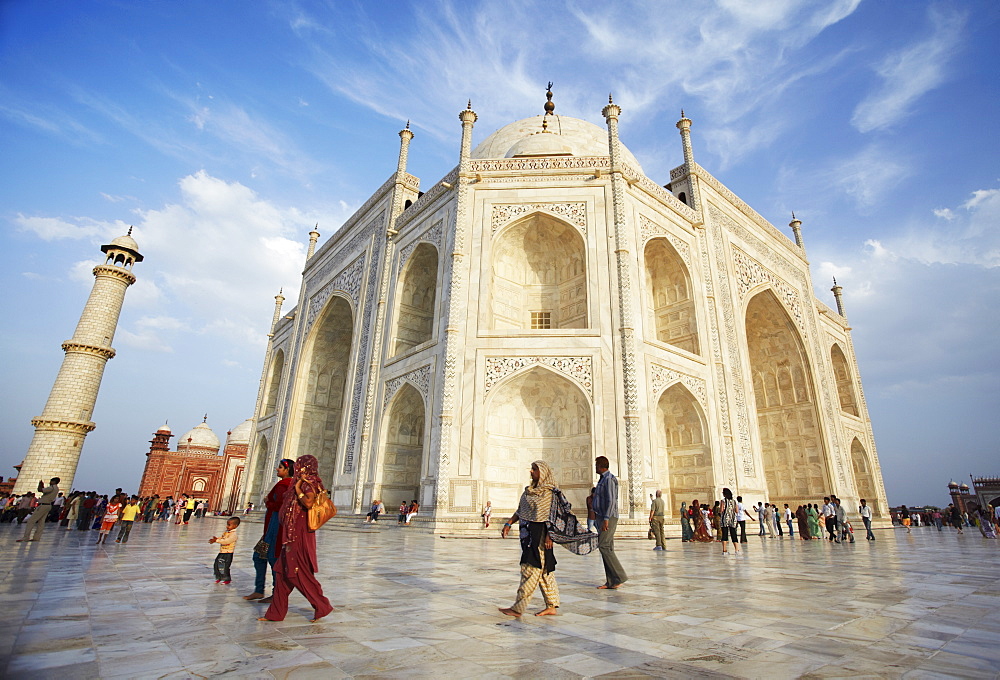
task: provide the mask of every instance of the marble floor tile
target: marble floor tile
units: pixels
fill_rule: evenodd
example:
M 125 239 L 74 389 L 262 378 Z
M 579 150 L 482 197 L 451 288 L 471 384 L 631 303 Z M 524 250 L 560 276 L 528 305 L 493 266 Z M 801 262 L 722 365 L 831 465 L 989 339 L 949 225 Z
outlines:
M 318 624 L 310 624 L 311 607 L 295 593 L 285 622 L 268 624 L 255 621 L 265 608 L 241 599 L 252 587 L 253 571 L 248 548 L 236 556 L 233 587 L 215 587 L 210 567 L 214 554 L 204 541 L 218 529 L 219 520 L 207 519 L 179 527 L 162 523 L 135 527 L 129 545 L 94 546 L 92 533 L 48 531 L 30 548 L 15 548 L 18 531 L 0 525 L 0 530 L 0 677 L 71 678 L 202 677 L 277 678 L 317 677 L 496 678 L 786 677 L 837 678 L 1000 677 L 1000 542 L 915 529 L 911 535 L 881 530 L 875 543 L 849 545 L 751 538 L 745 557 L 723 557 L 717 547 L 668 542 L 668 550 L 653 553 L 645 541 L 618 540 L 616 548 L 631 577 L 620 591 L 596 590 L 604 575 L 599 557 L 559 553 L 560 616 L 511 620 L 496 610 L 511 603 L 516 588 L 518 547 L 511 541 L 441 538 L 385 526 L 357 531 L 342 523 L 319 532 L 320 580 L 337 610 Z M 847 575 L 833 587 L 826 574 Z M 537 593 L 528 613 L 543 608 Z M 259 523 L 248 521 L 249 535 L 261 530 Z

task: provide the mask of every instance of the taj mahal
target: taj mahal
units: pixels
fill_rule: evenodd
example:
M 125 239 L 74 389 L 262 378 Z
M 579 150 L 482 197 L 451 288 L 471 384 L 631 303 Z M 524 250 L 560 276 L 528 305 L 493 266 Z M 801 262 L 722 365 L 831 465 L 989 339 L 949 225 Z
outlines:
M 341 514 L 363 513 L 374 497 L 393 507 L 402 500 L 421 502 L 420 521 L 436 532 L 475 527 L 487 500 L 501 513 L 514 510 L 532 460 L 546 459 L 574 507 L 581 511 L 594 479 L 593 458 L 605 454 L 620 480 L 622 524 L 645 525 L 649 494 L 660 488 L 675 516 L 682 500 L 719 498 L 723 486 L 754 502 L 801 504 L 835 493 L 853 508 L 862 496 L 884 518 L 888 505 L 840 287 L 833 283 L 834 310 L 815 297 L 800 221 L 792 215 L 790 239 L 694 161 L 691 120 L 681 115 L 679 161 L 665 186 L 649 178 L 619 136 L 620 107 L 611 101 L 602 109 L 606 127 L 556 113 L 550 89 L 543 114 L 510 123 L 473 146 L 474 110 L 462 110 L 458 165 L 422 191 L 420 179 L 406 172 L 412 130 L 402 129 L 397 169 L 327 242 L 312 231 L 296 309 L 282 311 L 283 295 L 276 300 L 250 440 L 244 498 L 257 503 L 270 486 L 277 459 L 314 454 Z

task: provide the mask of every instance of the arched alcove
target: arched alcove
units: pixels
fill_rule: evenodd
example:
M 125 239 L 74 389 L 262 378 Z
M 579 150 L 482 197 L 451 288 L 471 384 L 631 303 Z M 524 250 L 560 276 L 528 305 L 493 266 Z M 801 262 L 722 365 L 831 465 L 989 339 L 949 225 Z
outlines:
M 745 326 L 764 468 L 770 502 L 788 502 L 791 506 L 803 500 L 814 500 L 829 492 L 827 473 L 828 463 L 821 433 L 820 417 L 809 361 L 798 330 L 773 292 L 765 290 L 754 297 L 747 306 Z
M 489 397 L 487 411 L 484 472 L 489 498 L 495 507 L 504 511 L 516 508 L 521 491 L 530 481 L 529 470 L 532 460 L 545 460 L 554 471 L 557 482 L 577 512 L 585 511 L 585 499 L 592 485 L 593 471 L 591 420 L 591 407 L 584 392 L 573 382 L 547 369 L 535 367 L 511 378 L 495 388 Z
M 502 231 L 493 247 L 490 285 L 492 329 L 535 330 L 587 327 L 587 285 L 585 243 L 576 228 L 550 215 L 535 213 Z
M 353 314 L 349 304 L 343 297 L 333 296 L 312 329 L 298 373 L 298 391 L 300 402 L 294 411 L 297 415 L 297 455 L 311 454 L 318 458 L 321 475 L 326 480 L 334 479 L 344 409 L 347 399 L 345 384 L 349 370 L 353 338 Z
M 397 287 L 396 295 L 397 305 L 392 355 L 399 355 L 418 345 L 431 339 L 433 334 L 438 268 L 438 252 L 432 244 L 421 243 L 414 249 L 405 265 Z
M 265 398 L 262 416 L 269 416 L 275 412 L 284 366 L 284 353 L 282 349 L 278 349 L 272 360 L 265 393 Z
M 713 463 L 708 441 L 702 409 L 691 393 L 679 382 L 664 391 L 657 403 L 656 420 L 657 445 L 654 464 L 656 477 L 664 489 L 669 488 L 668 500 L 672 514 L 676 514 L 682 501 L 691 502 L 694 498 L 702 502 L 714 499 Z
M 841 410 L 853 416 L 859 416 L 853 378 L 845 354 L 837 343 L 831 347 L 831 360 L 835 375 Z
M 881 510 L 878 506 L 877 491 L 873 469 L 866 451 L 859 439 L 855 437 L 851 445 L 851 459 L 858 496 L 865 499 L 867 504 L 873 508 L 873 513 L 879 515 Z
M 700 354 L 694 305 L 690 276 L 687 267 L 678 253 L 666 238 L 654 238 L 647 243 L 644 253 L 645 264 L 647 311 L 650 329 L 655 329 L 656 339 L 695 354 Z
M 404 500 L 420 499 L 418 495 L 424 455 L 425 406 L 422 395 L 412 386 L 405 382 L 392 399 L 384 417 L 386 422 L 380 479 L 380 496 L 390 508 Z

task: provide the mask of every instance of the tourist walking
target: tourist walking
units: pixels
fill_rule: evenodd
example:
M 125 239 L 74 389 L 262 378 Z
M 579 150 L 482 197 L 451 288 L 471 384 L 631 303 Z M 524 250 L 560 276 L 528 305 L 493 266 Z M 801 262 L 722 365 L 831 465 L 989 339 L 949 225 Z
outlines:
M 556 563 L 553 548 L 555 541 L 577 554 L 589 554 L 594 548 L 595 538 L 591 532 L 581 530 L 577 519 L 570 511 L 570 505 L 554 480 L 551 469 L 543 460 L 531 463 L 531 483 L 523 491 L 516 511 L 501 530 L 501 538 L 506 538 L 514 523 L 518 524 L 521 551 L 520 566 L 521 578 L 514 603 L 511 607 L 498 609 L 507 616 L 521 617 L 537 587 L 541 588 L 545 606 L 536 616 L 555 615 L 560 604 L 558 587 L 554 574 Z
M 76 528 L 76 524 L 79 518 L 80 507 L 83 497 L 82 492 L 76 492 L 71 495 L 67 505 L 65 517 L 61 526 L 65 526 L 67 530 L 72 530 Z
M 749 516 L 746 512 L 743 503 L 742 496 L 736 496 L 737 508 L 737 519 L 740 530 L 740 543 L 747 543 L 746 530 L 746 521 Z
M 911 533 L 911 515 L 906 505 L 901 506 L 900 514 L 901 522 L 902 526 L 906 527 L 906 533 Z
M 604 456 L 598 456 L 595 460 L 595 470 L 600 479 L 595 489 L 593 505 L 598 531 L 598 546 L 601 554 L 607 580 L 599 589 L 617 589 L 627 581 L 627 575 L 614 551 L 614 536 L 618 520 L 618 494 L 619 486 L 617 478 L 610 472 L 608 459 Z
M 962 515 L 958 508 L 953 504 L 949 504 L 948 509 L 948 514 L 950 522 L 956 529 L 958 534 L 963 534 L 963 520 Z
M 693 540 L 694 532 L 691 525 L 686 501 L 681 503 L 680 510 L 680 517 L 682 533 L 682 542 L 688 542 Z
M 44 528 L 45 521 L 54 501 L 59 493 L 58 485 L 61 480 L 57 477 L 52 477 L 47 487 L 41 479 L 37 488 L 40 495 L 38 499 L 38 505 L 26 523 L 25 532 L 19 541 L 37 541 L 40 537 Z
M 252 559 L 255 570 L 255 585 L 253 593 L 243 598 L 250 601 L 257 600 L 270 604 L 271 596 L 265 597 L 266 578 L 268 567 L 272 569 L 272 592 L 276 579 L 274 568 L 278 557 L 281 553 L 281 544 L 279 540 L 280 526 L 280 511 L 285 497 L 289 489 L 293 485 L 294 463 L 289 459 L 281 459 L 276 468 L 277 481 L 265 498 L 265 513 L 262 537 L 253 549 Z
M 824 504 L 821 511 L 827 532 L 829 533 L 828 540 L 839 542 L 839 539 L 836 535 L 836 515 L 834 506 L 829 497 L 824 497 Z
M 859 515 L 860 515 L 866 530 L 866 540 L 874 541 L 875 537 L 871 529 L 872 517 L 872 512 L 870 506 L 867 506 L 866 499 L 860 499 Z
M 809 503 L 806 510 L 810 537 L 814 539 L 822 539 L 822 529 L 820 525 L 820 515 L 816 504 Z
M 795 515 L 798 526 L 800 539 L 805 540 L 810 540 L 808 521 L 808 517 L 806 511 L 805 506 L 800 504 L 796 510 Z
M 122 505 L 120 501 L 119 496 L 115 495 L 105 507 L 102 521 L 96 543 L 98 544 L 105 543 L 108 535 L 118 521 Z
M 723 498 L 720 505 L 720 517 L 722 550 L 723 554 L 727 554 L 727 544 L 730 539 L 732 541 L 735 554 L 740 554 L 740 545 L 738 540 L 736 531 L 738 507 L 736 502 L 733 498 L 732 492 L 728 487 L 722 490 Z
M 491 501 L 487 501 L 485 505 L 481 514 L 482 520 L 483 518 L 484 528 L 489 528 L 492 514 L 492 508 Z
M 220 549 L 213 566 L 216 584 L 230 585 L 231 581 L 231 575 L 230 570 L 236 544 L 238 540 L 237 529 L 241 522 L 240 518 L 234 516 L 227 519 L 226 530 L 219 538 L 214 536 L 208 540 L 210 544 L 218 544 Z
M 120 529 L 115 543 L 127 543 L 132 528 L 136 518 L 140 512 L 140 507 L 138 498 L 133 495 L 121 511 Z
M 765 516 L 764 503 L 759 503 L 754 509 L 757 515 L 759 524 L 759 536 L 766 536 L 765 523 Z
M 658 489 L 655 492 L 655 496 L 651 502 L 651 506 L 649 518 L 649 522 L 655 541 L 654 550 L 665 551 L 664 534 L 663 530 L 665 511 L 665 503 L 662 498 L 662 491 Z
M 693 533 L 692 540 L 698 542 L 713 542 L 713 539 L 708 529 L 704 510 L 697 499 L 693 499 L 690 511 L 693 527 Z
M 795 534 L 793 524 L 793 514 L 787 503 L 785 502 L 783 512 L 783 517 L 788 529 L 789 536 L 793 538 Z
M 319 492 L 326 489 L 318 474 L 318 461 L 313 455 L 302 455 L 294 463 L 294 484 L 288 487 L 280 511 L 280 540 L 283 548 L 274 568 L 276 579 L 271 603 L 264 616 L 258 619 L 264 621 L 280 621 L 284 619 L 288 609 L 288 597 L 293 589 L 298 589 L 314 608 L 312 622 L 314 623 L 334 611 L 315 575 L 318 570 L 318 562 L 315 532 L 308 530 L 308 511 L 313 505 Z
M 774 538 L 777 532 L 776 529 L 776 507 L 769 503 L 764 503 L 764 514 L 765 524 L 769 538 Z

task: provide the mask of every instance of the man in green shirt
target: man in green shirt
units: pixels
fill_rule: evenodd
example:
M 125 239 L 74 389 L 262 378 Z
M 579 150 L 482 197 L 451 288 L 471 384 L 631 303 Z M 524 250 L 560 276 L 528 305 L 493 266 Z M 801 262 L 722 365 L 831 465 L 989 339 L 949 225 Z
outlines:
M 654 536 L 656 544 L 653 550 L 665 551 L 663 530 L 664 520 L 665 504 L 662 498 L 662 494 L 661 490 L 656 490 L 655 497 L 651 502 L 651 507 L 649 519 L 650 526 Z

